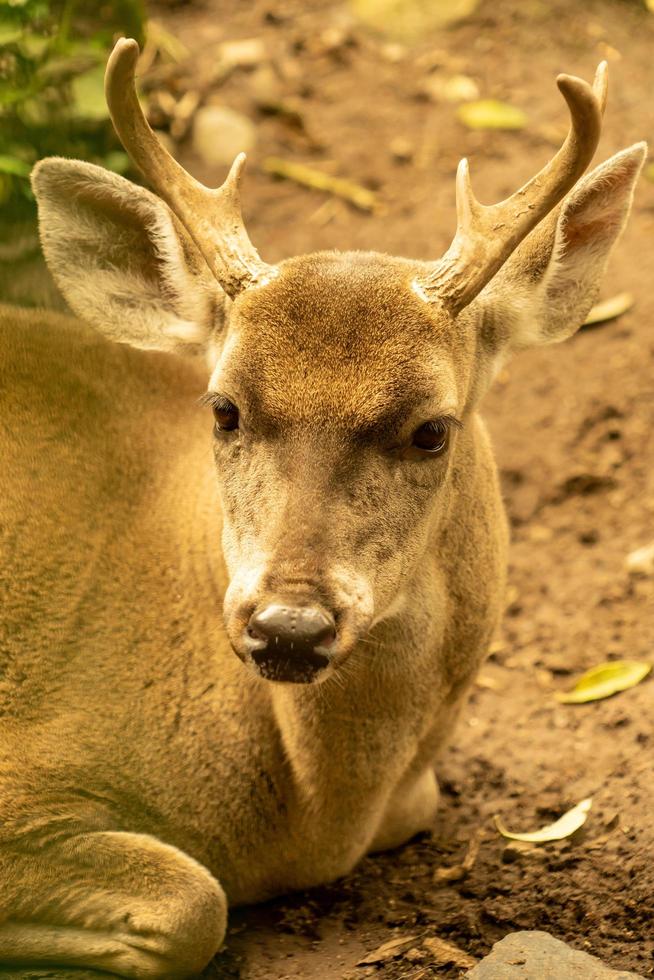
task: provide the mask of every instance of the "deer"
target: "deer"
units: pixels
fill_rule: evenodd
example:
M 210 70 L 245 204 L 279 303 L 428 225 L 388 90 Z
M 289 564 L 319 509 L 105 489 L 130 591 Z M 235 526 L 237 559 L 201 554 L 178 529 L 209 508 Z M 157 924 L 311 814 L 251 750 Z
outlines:
M 647 145 L 636 143 L 585 174 L 598 144 L 607 87 L 607 65 L 599 65 L 593 84 L 565 74 L 556 81 L 571 115 L 568 136 L 544 168 L 502 203 L 482 206 L 474 196 L 465 159 L 456 175 L 457 228 L 451 245 L 439 259 L 414 260 L 373 252 L 319 252 L 265 264 L 248 237 L 240 207 L 241 154 L 218 189 L 204 187 L 179 165 L 149 126 L 135 94 L 138 44 L 123 37 L 107 61 L 106 96 L 116 133 L 152 191 L 89 163 L 54 157 L 39 162 L 32 175 L 45 261 L 73 314 L 2 308 L 1 514 L 0 853 L 0 964 L 13 964 L 13 978 L 40 967 L 128 978 L 183 978 L 198 975 L 223 945 L 228 909 L 343 877 L 366 854 L 396 847 L 433 825 L 439 794 L 435 768 L 504 611 L 508 531 L 495 460 L 479 407 L 501 365 L 521 350 L 561 341 L 575 333 L 595 300 L 609 254 L 627 219 Z

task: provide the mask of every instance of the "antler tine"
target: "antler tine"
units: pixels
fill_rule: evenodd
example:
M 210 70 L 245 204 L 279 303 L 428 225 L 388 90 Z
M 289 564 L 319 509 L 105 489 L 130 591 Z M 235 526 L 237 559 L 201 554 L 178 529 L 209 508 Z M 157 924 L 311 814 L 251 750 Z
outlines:
M 529 232 L 550 212 L 574 185 L 592 159 L 600 137 L 602 109 L 606 100 L 607 67 L 604 61 L 598 68 L 592 89 L 585 81 L 573 76 L 559 75 L 557 84 L 569 107 L 571 126 L 563 145 L 548 164 L 511 197 L 495 205 L 483 206 L 476 199 L 471 187 L 467 159 L 460 162 L 456 177 L 457 229 L 453 242 L 445 255 L 414 281 L 415 290 L 427 301 L 440 301 L 456 316 L 481 291 Z
M 118 39 L 108 61 L 105 77 L 105 94 L 114 127 L 126 151 L 160 197 L 167 203 L 189 232 L 217 280 L 231 298 L 249 286 L 264 284 L 276 274 L 275 267 L 265 264 L 250 241 L 243 223 L 240 203 L 239 184 L 245 160 L 244 153 L 237 156 L 223 185 L 217 189 L 207 188 L 183 169 L 160 142 L 150 127 L 139 104 L 135 84 L 135 70 L 140 48 L 134 39 Z

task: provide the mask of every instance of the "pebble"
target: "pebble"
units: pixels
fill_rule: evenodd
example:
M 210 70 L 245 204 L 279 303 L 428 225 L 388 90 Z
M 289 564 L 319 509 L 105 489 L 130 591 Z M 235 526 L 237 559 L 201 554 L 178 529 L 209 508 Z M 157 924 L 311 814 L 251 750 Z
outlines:
M 230 165 L 238 153 L 251 151 L 256 142 L 256 129 L 252 122 L 245 116 L 227 107 L 207 105 L 198 110 L 194 117 L 192 136 L 193 149 L 207 165 Z

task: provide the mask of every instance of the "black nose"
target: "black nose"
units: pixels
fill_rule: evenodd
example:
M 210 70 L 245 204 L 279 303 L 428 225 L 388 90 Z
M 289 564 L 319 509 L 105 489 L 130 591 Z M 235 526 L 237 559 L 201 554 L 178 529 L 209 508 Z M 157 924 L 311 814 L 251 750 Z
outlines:
M 318 671 L 329 665 L 331 657 L 330 649 L 336 640 L 336 627 L 333 617 L 325 610 L 317 606 L 297 606 L 275 603 L 258 610 L 251 616 L 247 628 L 247 647 L 261 674 L 269 679 L 303 683 L 310 682 Z

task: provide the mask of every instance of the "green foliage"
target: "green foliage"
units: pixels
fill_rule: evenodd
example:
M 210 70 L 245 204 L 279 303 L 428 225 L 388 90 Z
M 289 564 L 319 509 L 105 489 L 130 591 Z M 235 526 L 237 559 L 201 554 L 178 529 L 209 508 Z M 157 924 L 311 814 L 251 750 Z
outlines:
M 142 0 L 101 0 L 96 4 L 78 0 L 0 0 L 0 201 L 6 226 L 34 217 L 34 207 L 28 178 L 32 165 L 43 156 L 58 155 L 84 158 L 122 173 L 128 166 L 127 157 L 120 149 L 109 120 L 103 93 L 104 64 L 115 37 L 121 34 L 143 40 L 145 17 Z

